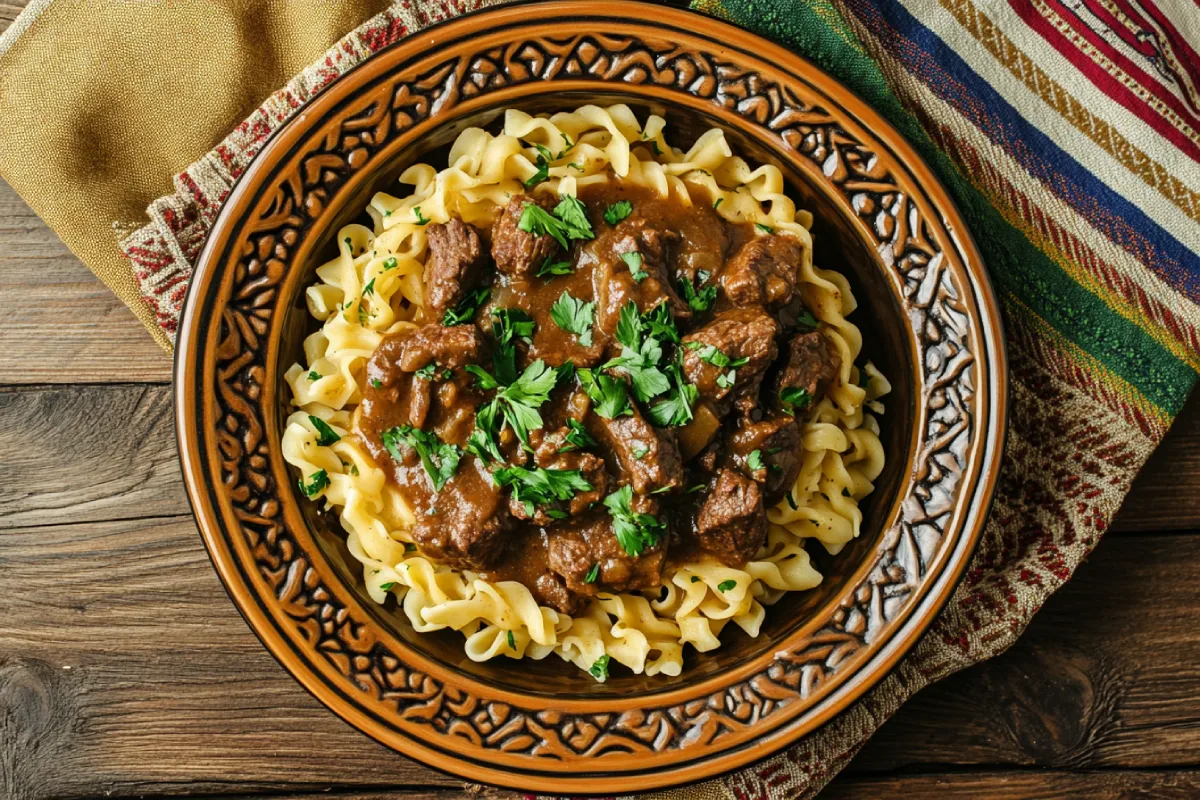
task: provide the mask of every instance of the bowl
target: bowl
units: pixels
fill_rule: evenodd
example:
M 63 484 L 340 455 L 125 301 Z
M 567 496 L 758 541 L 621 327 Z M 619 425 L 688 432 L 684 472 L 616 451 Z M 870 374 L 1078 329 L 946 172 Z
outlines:
M 194 272 L 177 344 L 175 386 L 179 445 L 185 481 L 206 547 L 231 596 L 264 644 L 302 685 L 346 721 L 395 750 L 465 778 L 530 791 L 617 794 L 706 778 L 765 757 L 828 722 L 884 677 L 927 628 L 954 589 L 979 538 L 996 480 L 1004 434 L 1007 376 L 999 314 L 978 252 L 943 187 L 892 127 L 846 89 L 803 59 L 745 31 L 692 13 L 641 3 L 569 2 L 505 8 L 462 17 L 405 39 L 351 70 L 298 111 L 253 160 L 224 205 Z M 317 266 L 332 254 L 337 228 L 360 215 L 369 198 L 418 158 L 439 158 L 461 129 L 495 124 L 505 107 L 538 114 L 590 103 L 622 103 L 666 118 L 680 144 L 717 125 L 746 159 L 779 166 L 799 207 L 813 211 L 816 263 L 844 272 L 857 295 L 865 353 L 893 382 L 881 428 L 889 463 L 864 506 L 863 534 L 835 557 L 814 558 L 826 581 L 772 606 L 757 639 L 727 629 L 722 649 L 690 656 L 680 677 L 616 675 L 599 685 L 558 659 L 473 663 L 464 656 L 459 637 L 415 633 L 394 605 L 378 606 L 368 598 L 336 523 L 300 497 L 280 450 L 290 395 L 282 377 L 313 325 L 303 298 Z

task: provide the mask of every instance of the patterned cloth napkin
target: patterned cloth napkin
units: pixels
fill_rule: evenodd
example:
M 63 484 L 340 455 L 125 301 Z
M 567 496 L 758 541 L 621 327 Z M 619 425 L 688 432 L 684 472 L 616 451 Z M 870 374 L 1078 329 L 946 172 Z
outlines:
M 1006 649 L 1100 539 L 1135 475 L 1180 409 L 1200 368 L 1200 15 L 1189 0 L 1006 0 L 698 0 L 693 5 L 790 46 L 841 80 L 895 124 L 938 173 L 962 211 L 983 253 L 1003 307 L 1012 369 L 1011 426 L 997 497 L 978 553 L 946 609 L 912 653 L 881 684 L 840 717 L 785 752 L 733 775 L 661 794 L 674 798 L 807 797 L 816 793 L 907 698 L 924 686 Z M 34 2 L 0 40 L 0 173 L 86 263 L 120 295 L 165 345 L 171 341 L 193 262 L 228 190 L 262 144 L 301 103 L 372 53 L 434 21 L 505 0 L 402 0 L 391 7 L 369 2 L 222 4 L 215 0 L 182 0 L 169 4 Z M 198 156 L 175 180 L 171 194 L 167 177 Z

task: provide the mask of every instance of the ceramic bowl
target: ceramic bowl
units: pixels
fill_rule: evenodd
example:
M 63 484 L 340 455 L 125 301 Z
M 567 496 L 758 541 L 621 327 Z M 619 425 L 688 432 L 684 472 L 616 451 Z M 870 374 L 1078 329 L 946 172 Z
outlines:
M 178 340 L 175 390 L 182 469 L 205 543 L 233 599 L 266 646 L 307 689 L 350 724 L 404 754 L 468 779 L 534 791 L 617 794 L 705 778 L 756 761 L 825 724 L 879 681 L 914 644 L 947 600 L 980 535 L 995 482 L 1004 431 L 1006 370 L 998 311 L 978 252 L 943 187 L 889 124 L 835 81 L 792 53 L 729 25 L 684 11 L 634 3 L 567 2 L 493 10 L 442 24 L 376 54 L 317 95 L 263 148 L 228 198 L 196 268 Z M 335 521 L 301 498 L 280 450 L 290 394 L 282 378 L 313 326 L 302 294 L 334 247 L 334 234 L 415 159 L 444 159 L 449 142 L 466 126 L 493 124 L 508 106 L 534 113 L 570 109 L 587 102 L 622 103 L 666 117 L 678 145 L 713 125 L 723 127 L 737 153 L 780 167 L 799 206 L 813 211 L 816 262 L 847 274 L 860 304 L 853 319 L 864 332 L 864 350 L 895 386 L 880 424 L 889 464 L 864 506 L 863 535 L 835 557 L 814 558 L 826 581 L 770 607 L 761 634 L 754 640 L 729 627 L 719 651 L 689 654 L 680 677 L 616 675 L 600 685 L 561 660 L 470 662 L 459 635 L 416 634 L 393 604 L 381 607 L 369 600 Z

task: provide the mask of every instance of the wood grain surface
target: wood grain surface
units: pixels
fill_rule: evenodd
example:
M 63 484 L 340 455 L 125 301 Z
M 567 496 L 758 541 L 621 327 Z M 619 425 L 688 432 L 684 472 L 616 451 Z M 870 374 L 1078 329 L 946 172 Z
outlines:
M 171 361 L 146 335 L 138 322 L 4 183 L 0 181 L 0 486 L 0 721 L 0 798 L 206 797 L 446 800 L 489 796 L 378 746 L 327 712 L 281 669 L 254 637 L 221 588 L 191 519 L 176 460 L 169 382 Z M 1144 471 L 1107 538 L 1069 584 L 1051 599 L 1011 651 L 922 691 L 889 720 L 822 796 L 833 798 L 1190 798 L 1200 796 L 1200 433 L 1200 397 L 1194 397 Z M 0 32 L 25 3 L 0 0 Z

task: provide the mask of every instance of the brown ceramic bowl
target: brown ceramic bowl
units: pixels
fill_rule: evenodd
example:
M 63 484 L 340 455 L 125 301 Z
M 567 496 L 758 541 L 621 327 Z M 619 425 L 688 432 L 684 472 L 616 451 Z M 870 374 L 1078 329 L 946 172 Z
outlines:
M 998 311 L 979 256 L 958 213 L 927 167 L 887 123 L 839 84 L 796 55 L 724 23 L 662 6 L 606 2 L 568 2 L 479 13 L 413 36 L 368 60 L 322 92 L 261 151 L 225 205 L 193 276 L 176 359 L 177 425 L 185 478 L 206 545 L 229 592 L 261 640 L 306 688 L 348 722 L 394 749 L 465 778 L 528 790 L 614 794 L 696 780 L 747 764 L 785 746 L 830 720 L 880 680 L 925 630 L 951 593 L 979 537 L 995 481 L 1005 419 L 1006 371 Z M 712 125 L 722 126 L 741 155 L 780 167 L 798 204 L 813 211 L 817 263 L 846 273 L 860 302 L 853 318 L 865 333 L 865 350 L 895 385 L 881 426 L 889 464 L 865 506 L 864 533 L 835 558 L 817 558 L 825 583 L 771 607 L 759 638 L 728 629 L 721 650 L 690 655 L 680 678 L 617 675 L 600 685 L 560 660 L 470 662 L 457 635 L 417 635 L 393 605 L 379 607 L 368 599 L 334 522 L 300 498 L 279 446 L 289 397 L 282 375 L 313 326 L 302 296 L 318 265 L 334 251 L 333 234 L 416 158 L 439 156 L 463 127 L 490 124 L 506 106 L 534 113 L 568 109 L 586 102 L 624 102 L 666 116 L 679 144 Z

